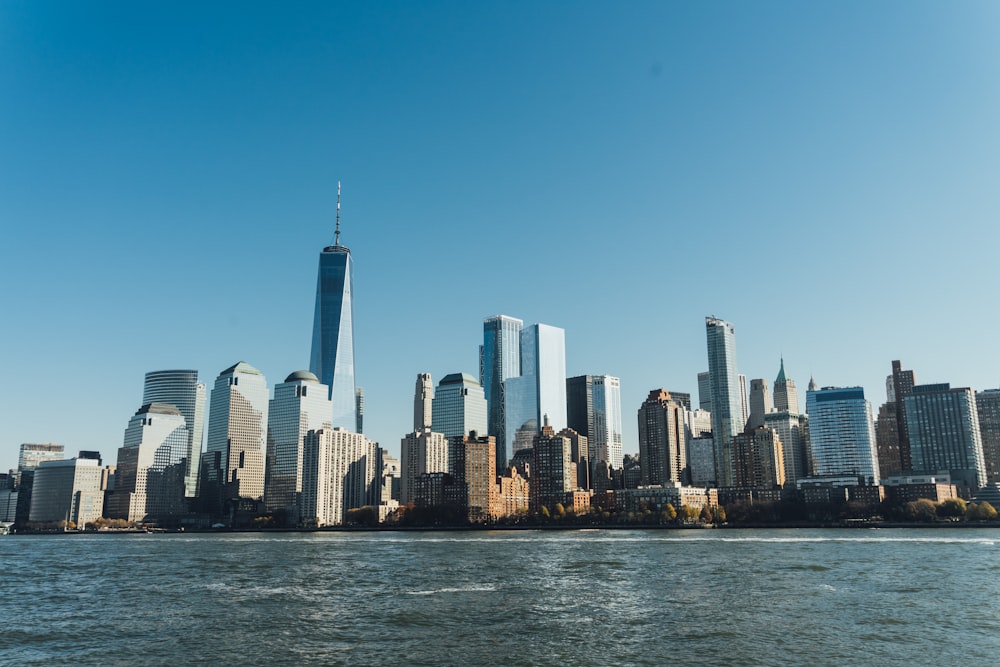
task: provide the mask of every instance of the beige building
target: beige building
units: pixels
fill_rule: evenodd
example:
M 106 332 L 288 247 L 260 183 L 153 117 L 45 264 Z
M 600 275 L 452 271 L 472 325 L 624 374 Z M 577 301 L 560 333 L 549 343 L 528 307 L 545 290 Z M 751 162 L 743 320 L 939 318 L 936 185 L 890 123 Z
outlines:
M 102 469 L 98 460 L 77 458 L 65 460 L 52 460 L 40 462 L 35 470 L 29 517 L 30 523 L 53 523 L 62 521 L 73 522 L 80 528 L 102 516 L 104 494 L 101 488 Z
M 378 505 L 379 479 L 377 444 L 362 435 L 336 428 L 312 431 L 307 434 L 304 445 L 301 519 L 304 524 L 316 527 L 342 525 L 347 510 L 368 505 Z
M 401 457 L 400 504 L 405 505 L 416 500 L 416 483 L 421 474 L 440 472 L 448 472 L 448 442 L 444 434 L 433 432 L 429 427 L 409 434 L 401 439 Z

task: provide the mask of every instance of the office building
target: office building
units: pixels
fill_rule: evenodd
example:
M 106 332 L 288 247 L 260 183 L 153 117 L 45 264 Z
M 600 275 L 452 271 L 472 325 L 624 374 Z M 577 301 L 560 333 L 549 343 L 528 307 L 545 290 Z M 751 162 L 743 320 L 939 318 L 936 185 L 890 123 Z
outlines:
M 866 484 L 877 484 L 880 477 L 871 408 L 861 387 L 841 388 L 825 387 L 821 389 L 807 391 L 807 412 L 809 419 L 809 443 L 814 466 L 813 475 L 823 477 L 851 476 Z
M 901 475 L 902 469 L 899 447 L 898 425 L 899 421 L 897 417 L 898 404 L 892 399 L 893 391 L 890 383 L 888 395 L 891 400 L 881 406 L 875 423 L 876 441 L 880 473 L 884 479 L 889 477 Z
M 575 488 L 582 489 L 591 489 L 590 478 L 589 445 L 588 438 L 571 428 L 564 428 L 557 435 L 568 439 L 570 443 L 571 459 L 575 465 L 577 474 L 575 484 Z
M 697 373 L 699 404 L 699 409 L 703 410 L 710 413 L 712 404 L 711 394 L 710 375 L 708 371 Z
M 794 380 L 786 377 L 783 361 L 783 356 L 781 359 L 779 372 L 775 380 L 773 395 L 773 406 L 776 411 L 786 411 L 792 414 L 800 414 L 797 390 Z
M 273 398 L 269 402 L 268 418 L 265 499 L 265 509 L 272 513 L 281 512 L 284 516 L 286 525 L 295 526 L 298 522 L 299 500 L 302 490 L 305 439 L 309 431 L 332 428 L 332 407 L 328 389 L 312 372 L 302 370 L 291 373 L 282 383 L 275 385 Z
M 355 432 L 359 433 L 363 433 L 364 412 L 365 400 L 363 387 L 356 387 L 355 392 L 356 427 Z
M 319 261 L 310 365 L 309 369 L 328 389 L 333 408 L 332 421 L 334 426 L 351 432 L 358 428 L 357 401 L 355 379 L 355 361 L 353 335 L 353 263 L 350 249 L 340 244 L 340 186 L 338 182 L 337 213 L 334 244 L 323 249 Z
M 591 465 L 601 460 L 616 468 L 620 468 L 622 460 L 622 419 L 620 379 L 609 375 L 586 375 L 566 379 L 567 411 L 567 421 L 570 428 L 588 438 L 588 460 Z
M 732 438 L 744 430 L 745 393 L 741 388 L 740 375 L 737 371 L 735 340 L 735 330 L 732 324 L 713 317 L 706 317 L 706 328 L 710 392 L 712 403 L 712 428 L 716 454 L 717 481 L 720 486 L 733 486 Z
M 713 439 L 710 432 L 687 440 L 687 455 L 691 484 L 696 487 L 716 486 L 715 452 Z
M 539 433 L 543 418 L 547 416 L 554 429 L 559 430 L 567 426 L 565 355 L 565 333 L 563 329 L 543 324 L 535 324 L 522 329 L 520 342 L 521 364 L 521 376 L 508 378 L 505 382 L 505 430 L 508 452 L 514 452 L 531 447 L 535 435 Z
M 474 430 L 478 434 L 486 433 L 488 420 L 487 405 L 481 384 L 471 375 L 464 373 L 454 373 L 445 376 L 439 383 L 432 400 L 432 431 L 443 434 L 447 438 L 467 435 Z
M 781 444 L 784 467 L 784 475 L 785 483 L 793 483 L 812 474 L 808 449 L 806 433 L 808 426 L 807 416 L 786 410 L 765 414 L 764 427 L 775 432 Z
M 530 491 L 530 507 L 533 512 L 539 512 L 543 506 L 551 511 L 557 503 L 566 504 L 567 494 L 576 489 L 576 466 L 572 459 L 572 444 L 569 438 L 557 434 L 547 421 L 541 431 L 535 438 L 532 445 L 531 473 L 529 477 Z
M 303 486 L 301 498 L 301 520 L 304 525 L 317 527 L 343 525 L 347 510 L 379 504 L 380 488 L 377 477 L 380 469 L 377 445 L 360 434 L 337 428 L 310 431 L 306 436 L 303 449 Z
M 746 426 L 746 430 L 754 430 L 764 426 L 765 416 L 774 410 L 768 386 L 766 379 L 760 378 L 750 380 L 750 389 L 749 402 L 750 412 Z
M 185 451 L 185 497 L 190 498 L 197 497 L 201 453 L 203 445 L 204 423 L 206 404 L 206 386 L 199 382 L 197 370 L 162 370 L 145 373 L 142 405 L 158 403 L 175 406 L 184 418 L 188 433 L 188 441 Z
M 430 429 L 432 425 L 434 389 L 430 373 L 418 373 L 416 380 L 414 399 L 414 411 L 413 426 L 414 432 L 420 432 L 426 429 Z
M 900 360 L 891 361 L 892 368 L 893 398 L 897 405 L 896 413 L 897 421 L 897 433 L 900 464 L 903 471 L 910 471 L 914 470 L 911 452 L 911 448 L 905 410 L 902 406 L 905 397 L 911 393 L 915 383 L 915 375 L 913 371 L 902 369 Z
M 947 470 L 953 482 L 976 489 L 986 486 L 987 479 L 975 393 L 969 388 L 951 388 L 948 383 L 913 386 L 902 398 L 909 440 L 912 470 L 925 475 Z
M 496 461 L 496 439 L 492 436 L 482 436 L 474 433 L 470 435 L 449 437 L 449 450 L 450 466 L 454 483 L 451 492 L 450 501 L 466 509 L 468 521 L 472 523 L 487 523 L 496 520 L 503 510 L 497 478 Z
M 480 380 L 488 406 L 488 434 L 496 437 L 497 469 L 502 470 L 506 465 L 511 452 L 508 448 L 509 440 L 506 433 L 505 398 L 505 382 L 508 378 L 521 376 L 521 333 L 523 326 L 522 320 L 503 315 L 498 315 L 483 320 L 483 343 L 480 347 Z
M 416 489 L 417 479 L 422 475 L 430 473 L 449 472 L 448 441 L 444 434 L 433 432 L 430 427 L 410 433 L 401 439 L 401 476 L 400 503 L 405 505 L 416 501 Z
M 976 392 L 976 400 L 987 480 L 988 485 L 1000 483 L 1000 388 Z
M 34 470 L 42 461 L 58 460 L 62 460 L 64 455 L 64 446 L 59 444 L 51 443 L 22 443 L 20 447 L 18 463 L 18 484 L 21 472 L 28 470 Z
M 135 522 L 171 522 L 186 511 L 187 470 L 186 465 L 191 439 L 185 416 L 173 404 L 149 403 L 142 406 L 130 420 L 125 430 L 123 445 L 118 451 L 115 478 L 115 490 L 108 495 L 108 505 L 105 509 L 105 516 Z
M 756 489 L 779 488 L 785 485 L 785 465 L 782 444 L 776 432 L 769 428 L 762 427 L 747 431 L 734 437 L 733 445 L 734 461 L 734 487 L 746 489 Z
M 211 398 L 207 444 L 202 469 L 203 500 L 207 503 L 206 509 L 213 514 L 223 512 L 225 503 L 238 499 L 261 499 L 264 491 L 265 458 L 269 400 L 266 379 L 258 369 L 242 361 L 222 371 L 215 382 Z
M 671 395 L 666 389 L 658 389 L 650 392 L 638 411 L 640 484 L 644 486 L 665 484 L 669 482 L 689 483 L 687 464 L 687 449 L 685 434 L 684 408 L 673 400 Z
M 54 524 L 65 522 L 65 526 L 72 524 L 80 528 L 102 516 L 104 494 L 100 487 L 101 477 L 101 466 L 97 460 L 76 458 L 65 460 L 41 460 L 33 470 L 34 478 L 30 503 L 29 522 L 39 524 Z

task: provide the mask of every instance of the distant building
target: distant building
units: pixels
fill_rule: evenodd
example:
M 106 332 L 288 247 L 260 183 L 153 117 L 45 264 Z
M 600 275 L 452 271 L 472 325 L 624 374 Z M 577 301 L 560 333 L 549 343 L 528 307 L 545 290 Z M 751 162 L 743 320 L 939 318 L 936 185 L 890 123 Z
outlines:
M 585 375 L 566 379 L 567 411 L 567 421 L 570 428 L 588 438 L 588 459 L 591 465 L 598 461 L 604 461 L 617 468 L 621 467 L 622 453 L 622 420 L 620 378 L 608 375 Z
M 356 429 L 356 433 L 363 433 L 364 415 L 364 407 L 365 403 L 363 387 L 356 387 L 355 392 Z
M 108 505 L 105 509 L 104 516 L 135 522 L 149 521 L 168 522 L 187 511 L 186 500 L 187 473 L 186 464 L 191 438 L 184 415 L 173 404 L 149 403 L 142 406 L 130 420 L 125 431 L 123 445 L 118 451 L 115 478 L 115 491 L 108 495 Z M 102 469 L 98 474 L 98 488 L 102 489 L 101 479 Z
M 902 398 L 908 433 L 912 470 L 926 474 L 947 470 L 954 481 L 977 490 L 987 484 L 987 478 L 975 394 L 970 388 L 951 388 L 948 383 L 915 386 Z
M 720 486 L 733 486 L 733 475 L 732 438 L 743 431 L 746 421 L 746 396 L 737 367 L 735 343 L 735 329 L 731 323 L 713 317 L 706 317 L 706 328 L 710 389 L 712 404 L 713 435 L 716 452 L 717 481 Z
M 750 380 L 750 393 L 749 400 L 750 412 L 746 428 L 748 430 L 753 430 L 764 426 L 766 415 L 774 410 L 766 379 L 760 378 Z
M 503 315 L 498 315 L 483 320 L 483 344 L 480 348 L 480 380 L 488 406 L 488 429 L 482 432 L 495 436 L 497 445 L 497 469 L 501 470 L 506 466 L 508 458 L 512 453 L 509 448 L 510 440 L 506 433 L 505 396 L 505 382 L 508 378 L 521 376 L 521 333 L 523 326 L 522 320 Z
M 576 468 L 577 474 L 575 488 L 584 489 L 590 489 L 590 468 L 588 456 L 588 438 L 571 428 L 564 428 L 557 435 L 567 438 L 570 443 L 571 455 L 571 459 Z
M 883 477 L 898 475 L 902 472 L 898 427 L 899 423 L 897 412 L 898 407 L 896 402 L 890 401 L 881 406 L 875 423 L 875 427 L 877 450 L 880 472 Z
M 161 403 L 175 406 L 183 416 L 188 432 L 188 442 L 185 449 L 185 497 L 194 499 L 198 494 L 198 481 L 201 453 L 204 440 L 204 423 L 206 404 L 206 386 L 199 382 L 197 370 L 159 370 L 145 373 L 142 405 Z
M 638 411 L 640 482 L 641 486 L 660 485 L 669 482 L 689 482 L 687 465 L 687 448 L 685 438 L 684 408 L 673 400 L 671 395 L 665 388 L 651 391 Z
M 553 428 L 546 422 L 541 431 L 534 439 L 532 450 L 533 455 L 529 480 L 531 489 L 530 504 L 532 511 L 539 512 L 543 506 L 551 509 L 558 503 L 566 503 L 566 494 L 576 489 L 576 465 L 572 459 L 572 444 L 569 438 L 555 433 Z
M 305 525 L 321 527 L 343 524 L 348 510 L 369 505 L 375 506 L 379 504 L 378 464 L 377 445 L 360 434 L 336 428 L 310 431 L 305 438 L 303 457 L 303 487 L 301 499 L 301 520 Z
M 710 373 L 707 371 L 697 373 L 699 404 L 699 409 L 710 413 L 712 410 L 712 404 L 710 380 Z
M 62 460 L 64 455 L 64 446 L 59 444 L 51 443 L 21 443 L 18 464 L 18 484 L 20 477 L 20 473 L 27 470 L 34 470 L 42 461 L 58 460 Z
M 302 490 L 305 439 L 310 431 L 332 428 L 333 409 L 328 390 L 311 371 L 299 370 L 288 375 L 283 383 L 275 385 L 273 399 L 269 400 L 266 457 L 265 509 L 269 512 L 285 512 L 288 525 L 297 525 L 299 513 L 299 501 Z
M 543 417 L 547 415 L 554 429 L 558 430 L 567 426 L 566 374 L 565 369 L 565 333 L 563 329 L 543 324 L 535 324 L 521 329 L 520 339 L 521 376 L 506 379 L 504 388 L 507 449 L 509 454 L 530 447 L 535 436 L 539 433 Z
M 826 388 L 807 391 L 807 412 L 809 416 L 809 440 L 815 475 L 820 477 L 853 476 L 863 479 L 866 484 L 877 484 L 880 478 L 871 409 L 861 387 L 842 388 L 824 387 Z
M 401 439 L 401 480 L 400 503 L 404 505 L 416 501 L 416 486 L 418 477 L 430 473 L 448 473 L 448 441 L 444 434 L 434 432 L 427 428 L 417 432 L 410 433 Z
M 794 381 L 786 376 L 782 357 L 780 368 L 774 384 L 773 401 L 775 411 L 786 411 L 792 414 L 800 414 L 798 396 L 796 386 Z
M 988 484 L 995 484 L 1000 483 L 1000 388 L 976 392 L 976 402 L 980 427 L 986 475 Z
M 784 474 L 786 483 L 794 483 L 799 479 L 807 477 L 812 473 L 806 437 L 808 420 L 806 416 L 784 410 L 779 412 L 772 412 L 765 415 L 764 428 L 775 430 L 782 445 L 782 449 L 784 461 Z
M 530 500 L 530 485 L 528 479 L 520 474 L 516 468 L 510 466 L 504 475 L 498 478 L 499 485 L 500 513 L 500 518 L 513 517 L 528 513 Z
M 911 393 L 915 383 L 915 375 L 913 371 L 902 369 L 900 360 L 893 360 L 892 365 L 893 396 L 897 406 L 896 412 L 897 422 L 897 433 L 900 463 L 902 471 L 910 471 L 914 470 L 911 454 L 911 450 L 906 412 L 902 406 L 905 397 Z
M 414 413 L 413 426 L 414 432 L 420 432 L 426 429 L 431 429 L 433 417 L 433 406 L 434 390 L 431 373 L 418 373 L 416 380 L 414 399 Z
M 469 521 L 473 523 L 487 523 L 495 520 L 501 515 L 500 488 L 497 483 L 496 466 L 496 444 L 494 436 L 481 436 L 474 433 L 466 436 L 456 436 L 449 439 L 449 450 L 452 463 L 451 467 L 456 485 L 455 503 L 466 508 Z
M 713 439 L 710 434 L 691 438 L 687 440 L 687 448 L 688 464 L 692 485 L 697 487 L 716 486 L 715 451 Z
M 42 460 L 34 469 L 34 478 L 29 517 L 29 522 L 45 524 L 64 521 L 73 523 L 80 528 L 102 516 L 103 506 L 103 493 L 100 487 L 101 469 L 99 462 L 94 459 Z
M 223 513 L 225 503 L 241 498 L 255 500 L 262 499 L 264 492 L 264 468 L 268 414 L 268 390 L 265 377 L 259 370 L 242 361 L 222 371 L 216 380 L 212 393 L 207 444 L 203 465 L 202 488 L 211 513 Z
M 446 438 L 468 435 L 470 432 L 485 433 L 487 428 L 487 405 L 482 386 L 473 376 L 463 373 L 454 373 L 445 376 L 439 383 L 432 401 L 432 431 L 444 434 Z
M 776 432 L 769 428 L 761 427 L 735 436 L 733 441 L 734 459 L 734 486 L 741 488 L 779 488 L 785 485 L 785 464 L 782 444 Z

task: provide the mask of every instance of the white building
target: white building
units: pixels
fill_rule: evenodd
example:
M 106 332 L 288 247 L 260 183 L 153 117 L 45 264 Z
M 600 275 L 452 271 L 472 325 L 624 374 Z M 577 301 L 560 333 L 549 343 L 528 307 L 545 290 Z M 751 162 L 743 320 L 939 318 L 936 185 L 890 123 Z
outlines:
M 401 439 L 401 482 L 400 503 L 404 505 L 415 501 L 416 480 L 422 474 L 438 472 L 448 472 L 448 441 L 444 434 L 433 432 L 429 428 L 422 431 L 410 433 Z
M 80 528 L 102 516 L 104 494 L 101 488 L 102 468 L 98 459 L 74 459 L 41 461 L 35 469 L 29 517 L 29 523 L 53 523 L 63 521 L 75 523 Z
M 204 421 L 206 405 L 206 386 L 198 381 L 198 372 L 194 370 L 162 370 L 149 372 L 145 374 L 142 404 L 161 403 L 175 406 L 184 417 L 189 435 L 185 456 L 185 495 L 190 498 L 196 497 L 201 453 L 204 441 Z
M 301 506 L 301 520 L 307 525 L 314 525 L 318 527 L 343 524 L 347 510 L 368 505 L 378 505 L 377 491 L 378 467 L 377 445 L 360 434 L 349 432 L 338 428 L 312 431 L 305 438 Z

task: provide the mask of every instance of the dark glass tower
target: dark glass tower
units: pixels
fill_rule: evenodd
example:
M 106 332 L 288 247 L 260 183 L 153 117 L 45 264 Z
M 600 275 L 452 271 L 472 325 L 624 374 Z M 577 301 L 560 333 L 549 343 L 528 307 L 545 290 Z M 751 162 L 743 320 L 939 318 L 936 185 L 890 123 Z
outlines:
M 318 377 L 321 383 L 329 387 L 333 408 L 332 425 L 354 433 L 358 426 L 353 335 L 353 264 L 349 249 L 339 243 L 340 229 L 340 186 L 338 182 L 337 215 L 334 244 L 323 249 L 319 261 L 311 356 L 309 370 Z

